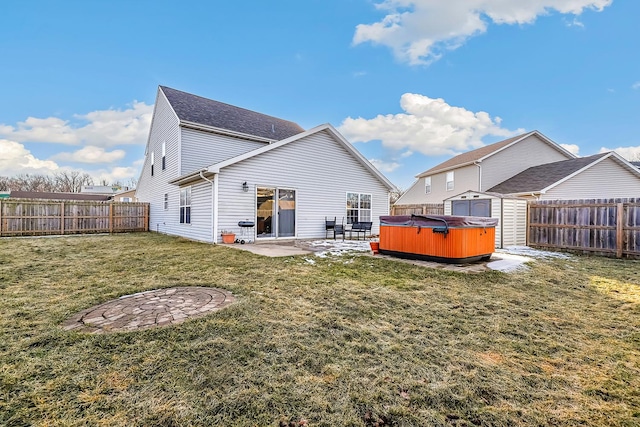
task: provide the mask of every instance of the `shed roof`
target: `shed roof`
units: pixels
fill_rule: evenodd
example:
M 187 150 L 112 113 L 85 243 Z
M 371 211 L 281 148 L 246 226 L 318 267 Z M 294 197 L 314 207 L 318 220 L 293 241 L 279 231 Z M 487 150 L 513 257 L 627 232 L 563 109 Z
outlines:
M 164 94 L 171 105 L 181 123 L 188 122 L 231 131 L 277 141 L 293 136 L 305 130 L 296 123 L 220 102 L 160 85 L 160 89 Z
M 601 153 L 595 155 L 568 160 L 550 163 L 532 167 L 516 175 L 489 189 L 488 191 L 507 194 L 516 194 L 534 192 L 539 192 L 566 178 L 584 168 L 590 165 L 600 158 L 610 155 L 610 153 Z

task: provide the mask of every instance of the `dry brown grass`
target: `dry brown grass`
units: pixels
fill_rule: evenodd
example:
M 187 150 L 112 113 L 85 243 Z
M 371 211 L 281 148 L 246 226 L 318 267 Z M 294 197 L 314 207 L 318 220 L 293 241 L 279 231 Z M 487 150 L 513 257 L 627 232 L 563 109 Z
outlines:
M 230 425 L 249 426 L 306 424 L 310 426 L 519 425 L 631 426 L 640 424 L 640 262 L 587 257 L 537 262 L 528 271 L 511 274 L 493 272 L 473 275 L 444 272 L 366 256 L 318 259 L 313 266 L 300 257 L 266 258 L 241 251 L 152 234 L 0 240 L 0 426 L 36 425 L 181 426 Z M 178 285 L 210 285 L 231 290 L 240 301 L 222 311 L 169 328 L 99 336 L 65 332 L 58 325 L 77 311 L 125 294 Z

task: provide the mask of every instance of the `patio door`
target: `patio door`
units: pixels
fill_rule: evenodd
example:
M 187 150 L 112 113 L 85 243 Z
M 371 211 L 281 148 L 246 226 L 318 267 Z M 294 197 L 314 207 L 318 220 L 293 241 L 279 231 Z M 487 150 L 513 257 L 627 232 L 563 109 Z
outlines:
M 258 187 L 256 197 L 256 234 L 257 238 L 270 238 L 295 237 L 296 200 L 296 190 L 264 187 Z

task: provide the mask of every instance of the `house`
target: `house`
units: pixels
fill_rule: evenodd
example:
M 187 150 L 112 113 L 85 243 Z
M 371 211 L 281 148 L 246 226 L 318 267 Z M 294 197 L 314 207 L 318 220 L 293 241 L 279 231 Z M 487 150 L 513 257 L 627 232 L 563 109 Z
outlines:
M 490 188 L 489 191 L 504 194 L 538 200 L 598 199 L 611 198 L 633 198 L 640 197 L 640 170 L 615 152 L 609 152 L 595 155 L 556 162 L 531 167 L 500 183 Z
M 257 240 L 325 238 L 325 217 L 347 222 L 373 221 L 373 234 L 378 232 L 378 217 L 389 212 L 389 193 L 395 187 L 374 167 L 329 123 L 305 130 L 295 123 L 166 87 L 159 86 L 143 166 L 136 193 L 137 200 L 150 203 L 150 230 L 217 244 L 222 230 L 240 233 L 239 221 L 253 223 L 253 227 L 241 230 Z
M 112 200 L 116 202 L 136 202 L 137 200 L 135 196 L 136 190 L 137 189 L 128 189 L 117 193 L 112 196 Z
M 399 205 L 421 204 L 432 203 L 443 203 L 443 200 L 468 190 L 484 192 L 513 176 L 533 166 L 554 162 L 572 159 L 577 157 L 536 130 L 458 155 L 416 176 L 417 180 L 394 204 Z

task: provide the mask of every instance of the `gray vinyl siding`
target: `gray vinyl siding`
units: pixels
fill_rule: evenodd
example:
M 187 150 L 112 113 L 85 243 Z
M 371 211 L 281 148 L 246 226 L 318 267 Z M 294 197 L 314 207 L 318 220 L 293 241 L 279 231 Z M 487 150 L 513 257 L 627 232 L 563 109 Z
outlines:
M 177 206 L 175 228 L 170 234 L 176 234 L 189 239 L 207 242 L 211 242 L 212 238 L 212 230 L 213 228 L 211 220 L 212 215 L 212 185 L 205 181 L 201 181 L 194 183 L 191 187 L 191 224 L 183 224 L 179 223 L 179 197 L 176 201 L 176 208 Z
M 637 175 L 628 170 L 611 158 L 607 158 L 546 192 L 540 196 L 540 200 L 562 200 L 585 199 L 614 198 L 631 198 L 640 197 L 640 180 Z
M 389 214 L 388 189 L 338 142 L 326 131 L 322 131 L 222 169 L 219 175 L 219 191 L 220 199 L 218 228 L 235 230 L 239 234 L 238 220 L 255 220 L 256 210 L 256 187 L 272 187 L 296 190 L 296 238 L 325 238 L 324 222 L 326 217 L 346 220 L 346 192 L 353 192 L 372 194 L 372 208 L 373 234 L 379 233 L 379 216 Z M 246 181 L 250 187 L 249 192 L 243 192 L 241 184 Z
M 266 143 L 246 140 L 229 136 L 208 132 L 185 128 L 181 128 L 182 154 L 182 163 L 181 176 L 197 170 L 205 168 L 211 165 L 266 145 Z
M 472 165 L 463 167 L 453 170 L 454 174 L 454 189 L 447 191 L 446 186 L 446 176 L 447 172 L 438 173 L 431 176 L 431 193 L 425 194 L 425 178 L 419 178 L 414 185 L 401 196 L 395 204 L 397 205 L 414 204 L 437 203 L 443 203 L 444 199 L 467 190 L 478 190 L 478 180 L 479 172 L 476 166 Z
M 485 191 L 500 183 L 533 166 L 565 160 L 573 158 L 559 151 L 543 141 L 535 135 L 531 135 L 523 140 L 489 157 L 481 162 L 482 172 L 482 176 L 481 191 Z
M 179 222 L 179 188 L 167 182 L 179 176 L 180 142 L 180 136 L 178 120 L 164 95 L 159 90 L 156 103 L 147 146 L 144 164 L 137 188 L 136 196 L 140 202 L 150 202 L 150 209 L 149 224 L 150 230 L 170 234 L 180 234 L 173 229 Z M 166 169 L 162 171 L 162 146 L 163 140 L 166 144 Z M 150 161 L 152 152 L 155 153 L 154 170 L 155 175 L 151 176 L 151 166 Z M 169 210 L 164 209 L 164 193 L 169 194 Z

